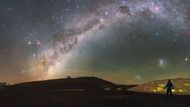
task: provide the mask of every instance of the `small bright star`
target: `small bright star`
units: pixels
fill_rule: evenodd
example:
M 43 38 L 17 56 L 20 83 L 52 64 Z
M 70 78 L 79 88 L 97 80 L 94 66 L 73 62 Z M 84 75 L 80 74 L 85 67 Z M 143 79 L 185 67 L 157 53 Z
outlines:
M 33 44 L 29 41 L 28 44 L 29 45 Z
M 105 15 L 108 15 L 108 12 L 105 12 Z
M 188 58 L 185 58 L 186 63 L 188 60 Z
M 33 54 L 33 57 L 36 57 L 36 54 Z
M 105 20 L 102 18 L 99 20 L 102 22 Z

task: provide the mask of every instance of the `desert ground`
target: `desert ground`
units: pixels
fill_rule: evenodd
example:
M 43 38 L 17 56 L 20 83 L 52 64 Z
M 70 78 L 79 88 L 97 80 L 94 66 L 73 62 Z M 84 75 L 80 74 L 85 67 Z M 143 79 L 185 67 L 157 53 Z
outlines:
M 190 105 L 190 101 L 189 103 L 190 96 L 173 96 L 167 99 L 166 95 L 152 94 L 137 93 L 125 91 L 115 92 L 65 92 L 61 92 L 61 90 L 56 91 L 42 91 L 38 90 L 33 92 L 27 91 L 23 92 L 17 91 L 2 91 L 0 95 L 1 95 L 0 100 L 0 107 L 189 107 Z
M 5 87 L 5 88 L 0 90 L 0 107 L 189 107 L 190 105 L 190 101 L 189 103 L 190 96 L 186 95 L 175 95 L 168 97 L 163 94 L 139 93 L 126 90 L 133 86 L 116 85 L 111 82 L 96 78 L 83 77 L 85 78 L 77 78 L 73 79 L 69 78 L 64 79 L 54 80 L 38 82 L 33 82 L 17 84 L 12 86 Z M 103 85 L 105 87 L 111 87 L 102 89 Z M 120 86 L 122 88 L 116 88 Z

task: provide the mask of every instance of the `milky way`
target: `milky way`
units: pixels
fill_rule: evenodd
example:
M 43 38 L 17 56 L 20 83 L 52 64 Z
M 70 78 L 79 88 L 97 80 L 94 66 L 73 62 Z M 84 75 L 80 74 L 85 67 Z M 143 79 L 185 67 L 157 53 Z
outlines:
M 19 67 L 16 67 L 17 70 L 9 76 L 8 73 L 3 73 L 7 78 L 3 79 L 9 81 L 8 77 L 16 77 L 20 75 L 24 79 L 14 80 L 15 81 L 20 81 L 44 79 L 59 78 L 64 77 L 69 75 L 74 76 L 96 76 L 120 83 L 133 83 L 149 81 L 154 79 L 180 77 L 187 77 L 190 73 L 189 62 L 190 52 L 189 54 L 190 45 L 189 38 L 190 22 L 189 24 L 190 17 L 189 6 L 190 2 L 187 0 L 178 1 L 178 0 L 167 1 L 161 0 L 143 0 L 139 1 L 135 0 L 102 0 L 93 1 L 69 0 L 61 1 L 57 0 L 47 1 L 43 6 L 43 2 L 38 3 L 31 0 L 30 2 L 19 2 L 20 6 L 8 6 L 12 1 L 5 2 L 1 2 L 7 5 L 2 9 L 8 9 L 5 11 L 14 11 L 21 16 L 14 19 L 17 20 L 24 19 L 22 27 L 17 32 L 18 38 L 11 36 L 7 36 L 6 30 L 13 32 L 8 35 L 14 35 L 15 30 L 6 28 L 3 22 L 4 18 L 2 13 L 1 21 L 2 21 L 1 27 L 5 28 L 1 34 L 6 36 L 1 37 L 2 41 L 6 41 L 4 47 L 7 47 L 9 38 L 13 39 L 11 42 L 17 47 L 10 46 L 10 49 L 17 50 L 16 55 L 20 57 L 17 61 L 21 61 Z M 26 19 L 22 15 L 25 11 L 18 13 L 23 3 L 28 9 L 35 17 L 31 18 L 32 14 L 28 15 L 30 18 Z M 14 25 L 8 25 L 16 27 L 20 25 L 22 21 L 20 22 L 14 22 Z M 8 68 L 1 62 L 5 70 L 13 70 Z M 19 46 L 24 47 L 24 52 L 22 53 Z M 23 41 L 27 42 L 26 45 L 18 43 Z M 9 49 L 6 50 L 3 48 L 0 50 L 4 50 L 3 56 Z M 27 31 L 30 31 L 29 36 L 25 36 Z M 17 56 L 11 55 L 13 59 Z M 36 21 L 35 25 L 31 24 Z M 32 33 L 30 29 L 34 29 Z M 21 75 L 17 73 L 21 71 Z M 152 78 L 148 76 L 152 74 Z M 24 37 L 24 40 L 19 39 Z M 12 64 L 13 67 L 17 65 Z M 20 66 L 24 64 L 26 66 Z M 38 10 L 35 9 L 36 6 Z

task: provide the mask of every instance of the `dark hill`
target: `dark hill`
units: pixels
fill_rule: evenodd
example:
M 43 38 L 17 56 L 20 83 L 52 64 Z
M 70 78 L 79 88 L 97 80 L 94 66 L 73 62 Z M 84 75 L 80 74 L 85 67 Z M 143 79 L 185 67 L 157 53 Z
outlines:
M 94 77 L 80 77 L 78 78 L 69 78 L 59 79 L 49 80 L 41 81 L 27 82 L 13 85 L 8 87 L 8 89 L 39 89 L 47 90 L 56 89 L 78 89 L 91 90 L 95 90 L 107 88 L 113 88 L 117 86 L 115 84 L 105 80 Z

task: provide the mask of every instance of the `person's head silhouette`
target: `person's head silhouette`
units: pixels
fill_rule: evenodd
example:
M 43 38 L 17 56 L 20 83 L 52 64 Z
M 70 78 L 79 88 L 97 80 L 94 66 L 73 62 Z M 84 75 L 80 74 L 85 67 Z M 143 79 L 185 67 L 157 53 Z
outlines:
M 169 82 L 171 82 L 170 78 L 168 81 Z

